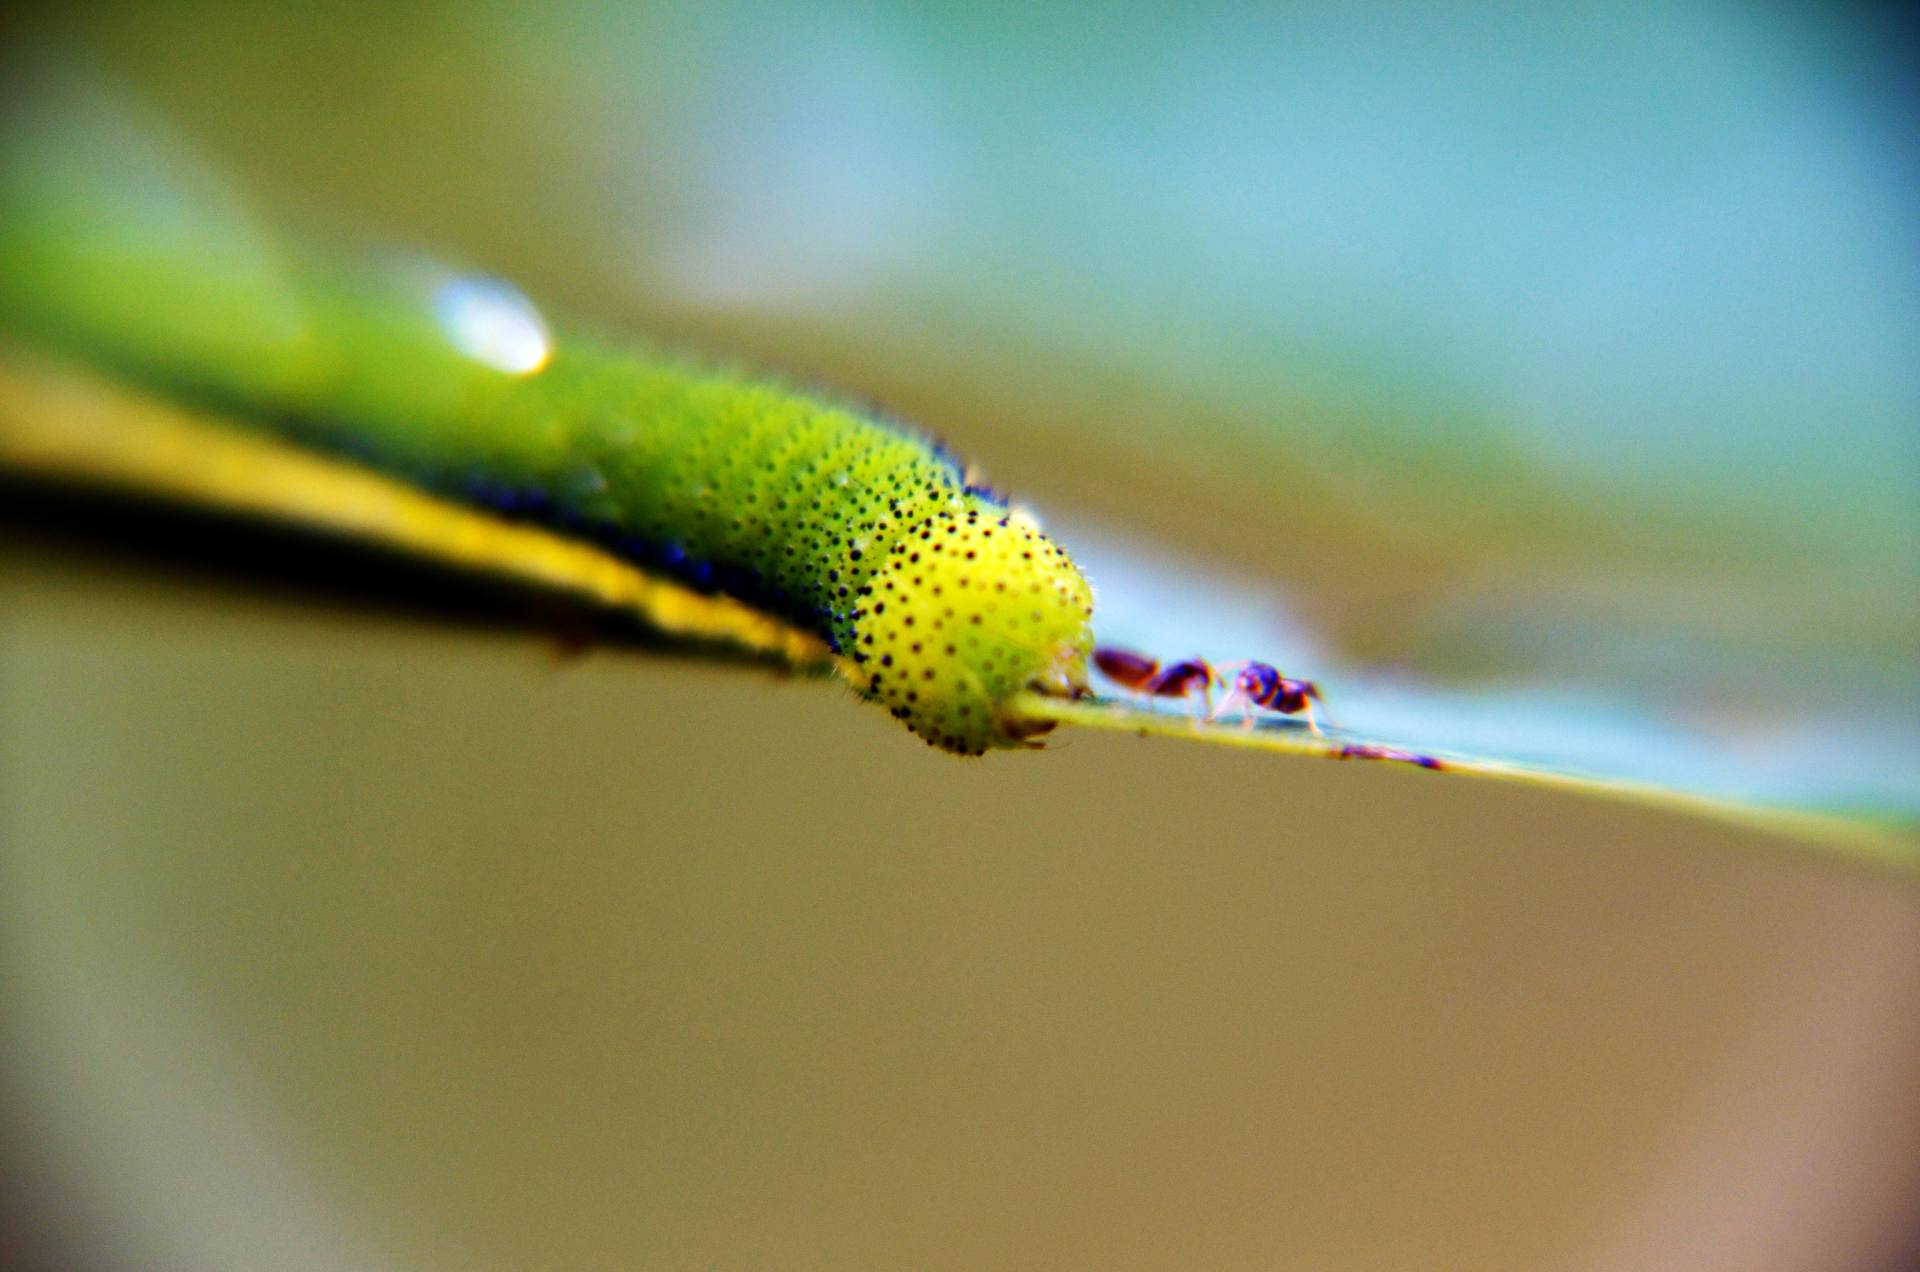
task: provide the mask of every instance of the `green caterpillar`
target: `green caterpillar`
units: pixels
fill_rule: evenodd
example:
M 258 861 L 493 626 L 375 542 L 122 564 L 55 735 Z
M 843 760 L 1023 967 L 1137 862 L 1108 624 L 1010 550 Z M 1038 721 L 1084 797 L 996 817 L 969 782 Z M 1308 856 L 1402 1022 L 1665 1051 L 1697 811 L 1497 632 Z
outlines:
M 286 244 L 206 197 L 182 197 L 177 184 L 101 177 L 102 163 L 67 144 L 0 150 L 0 334 L 102 367 L 175 400 L 216 408 L 222 418 L 379 470 L 448 499 L 584 540 L 702 591 L 730 596 L 826 640 L 855 685 L 931 744 L 961 754 L 1023 744 L 1050 725 L 1012 709 L 1025 690 L 1069 697 L 1083 690 L 1093 601 L 1085 578 L 1030 519 L 972 480 L 947 452 L 871 413 L 631 343 L 548 329 L 537 311 L 506 286 L 406 261 L 368 272 Z

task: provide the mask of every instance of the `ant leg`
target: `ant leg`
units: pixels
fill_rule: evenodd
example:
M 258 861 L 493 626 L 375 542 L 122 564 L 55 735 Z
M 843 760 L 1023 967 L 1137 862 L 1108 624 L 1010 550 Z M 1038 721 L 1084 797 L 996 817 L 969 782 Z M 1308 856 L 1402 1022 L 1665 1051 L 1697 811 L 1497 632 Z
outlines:
M 1204 720 L 1212 720 L 1216 715 L 1213 697 L 1215 671 L 1203 663 L 1201 666 L 1205 674 L 1199 685 L 1201 704 L 1201 711 L 1196 713 L 1191 717 L 1196 727 Z
M 1250 719 L 1252 714 L 1251 706 L 1243 689 L 1234 681 L 1218 704 L 1209 713 L 1209 720 L 1217 720 L 1239 707 L 1241 711 L 1243 719 Z

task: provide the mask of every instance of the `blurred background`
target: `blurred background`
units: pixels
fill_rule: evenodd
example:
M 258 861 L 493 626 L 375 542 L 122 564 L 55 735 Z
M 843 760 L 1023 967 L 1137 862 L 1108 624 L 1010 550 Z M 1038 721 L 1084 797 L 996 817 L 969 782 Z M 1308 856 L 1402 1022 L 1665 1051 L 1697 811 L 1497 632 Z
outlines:
M 925 755 L 828 689 L 661 658 L 600 655 L 561 668 L 538 639 L 355 613 L 100 556 L 11 524 L 0 579 L 0 795 L 10 1032 L 6 1118 L 19 1257 L 103 1267 L 1897 1267 L 1914 1252 L 1920 1175 L 1920 902 L 1910 885 L 1802 855 L 1778 838 L 1542 794 L 1101 739 L 970 767 Z M 1598 738 L 1617 707 L 1716 732 L 1727 750 L 1827 747 L 1912 792 L 1920 685 L 1920 267 L 1914 24 L 1898 7 L 1671 3 L 1505 7 L 870 5 L 252 5 L 77 5 L 15 20 L 14 59 L 88 76 L 178 138 L 267 218 L 324 239 L 416 246 L 511 277 L 554 312 L 738 356 L 875 401 L 933 430 L 1060 526 L 1242 599 L 1278 643 L 1299 632 L 1360 675 L 1581 702 Z M 1197 603 L 1155 639 L 1212 638 Z

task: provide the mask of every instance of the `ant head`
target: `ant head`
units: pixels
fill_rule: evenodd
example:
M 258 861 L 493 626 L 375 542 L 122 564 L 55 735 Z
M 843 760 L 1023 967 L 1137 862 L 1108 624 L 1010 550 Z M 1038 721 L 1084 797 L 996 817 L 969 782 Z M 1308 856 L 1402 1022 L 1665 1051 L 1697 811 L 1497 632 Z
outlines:
M 1257 700 L 1270 695 L 1276 685 L 1282 683 L 1278 671 L 1270 665 L 1259 662 L 1243 663 L 1235 682 Z

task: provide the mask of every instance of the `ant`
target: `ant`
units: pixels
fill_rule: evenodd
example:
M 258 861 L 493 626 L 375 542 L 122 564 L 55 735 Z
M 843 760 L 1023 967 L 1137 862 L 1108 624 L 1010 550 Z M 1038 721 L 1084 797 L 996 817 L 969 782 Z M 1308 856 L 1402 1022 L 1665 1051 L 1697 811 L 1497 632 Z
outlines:
M 1218 707 L 1210 713 L 1209 718 L 1216 718 L 1238 705 L 1245 704 L 1244 726 L 1251 729 L 1254 717 L 1251 707 L 1258 706 L 1286 715 L 1305 712 L 1305 724 L 1315 736 L 1324 736 L 1315 719 L 1312 704 L 1322 699 L 1315 682 L 1282 676 L 1272 665 L 1251 661 L 1223 668 L 1222 680 L 1230 686 Z M 1225 672 L 1232 672 L 1232 680 L 1226 681 Z
M 1445 770 L 1446 764 L 1437 757 L 1416 753 L 1399 748 L 1375 744 L 1349 744 L 1330 754 L 1330 758 L 1341 760 L 1357 758 L 1395 761 L 1433 770 Z
M 1322 699 L 1315 682 L 1285 677 L 1269 664 L 1254 661 L 1232 664 L 1217 671 L 1198 657 L 1163 666 L 1155 659 L 1116 648 L 1096 648 L 1092 656 L 1097 667 L 1110 679 L 1132 691 L 1152 697 L 1186 698 L 1198 687 L 1206 704 L 1206 719 L 1213 720 L 1240 706 L 1246 728 L 1254 726 L 1254 706 L 1289 715 L 1304 713 L 1306 725 L 1315 736 L 1324 736 L 1315 718 L 1312 704 Z M 1229 689 L 1216 708 L 1212 701 L 1212 689 L 1216 681 Z
M 1157 660 L 1123 650 L 1111 648 L 1096 648 L 1092 654 L 1095 664 L 1108 678 L 1130 690 L 1150 697 L 1187 698 L 1197 686 L 1201 692 L 1206 710 L 1212 714 L 1212 686 L 1218 676 L 1208 663 L 1197 658 L 1176 662 L 1163 667 Z

